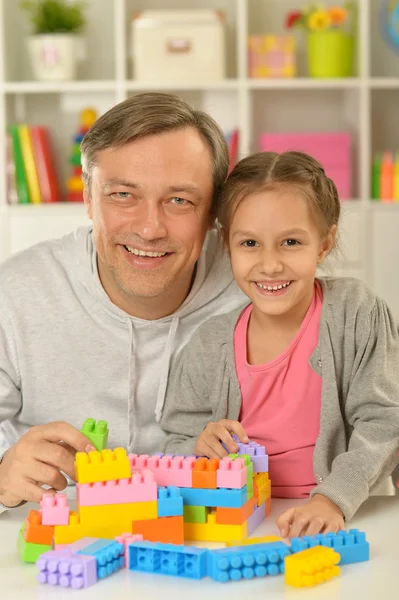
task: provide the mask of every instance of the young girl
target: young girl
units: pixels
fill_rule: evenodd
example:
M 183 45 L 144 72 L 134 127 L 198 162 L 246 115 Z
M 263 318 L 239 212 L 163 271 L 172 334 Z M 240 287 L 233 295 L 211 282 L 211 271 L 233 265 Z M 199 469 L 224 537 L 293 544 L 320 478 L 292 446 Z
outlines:
M 243 309 L 212 318 L 198 329 L 179 357 L 171 373 L 161 425 L 169 433 L 165 452 L 222 457 L 236 449 L 232 433 L 244 442 L 250 438 L 267 447 L 273 496 L 292 498 L 311 498 L 303 506 L 287 510 L 277 520 L 281 535 L 292 537 L 340 530 L 380 482 L 389 476 L 397 463 L 399 443 L 399 357 L 397 328 L 389 309 L 363 282 L 348 278 L 316 278 L 316 270 L 335 246 L 340 204 L 336 188 L 317 161 L 302 153 L 288 152 L 279 155 L 275 153 L 257 153 L 239 162 L 230 175 L 223 191 L 218 217 L 223 239 L 229 251 L 235 280 L 251 302 Z

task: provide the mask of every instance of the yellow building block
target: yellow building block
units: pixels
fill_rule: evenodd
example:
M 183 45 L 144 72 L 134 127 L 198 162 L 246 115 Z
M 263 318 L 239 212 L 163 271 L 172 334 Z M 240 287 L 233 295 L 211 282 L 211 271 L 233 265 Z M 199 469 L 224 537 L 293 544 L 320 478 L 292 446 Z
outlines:
M 121 479 L 127 479 L 131 477 L 131 469 L 126 450 L 122 448 L 117 448 L 113 450 L 109 449 L 105 449 L 100 452 L 94 451 L 88 453 L 82 452 L 77 453 L 75 459 L 75 465 L 76 481 L 81 484 L 107 481 Z
M 271 482 L 269 478 L 268 473 L 257 473 L 253 475 L 254 486 L 254 492 L 257 497 L 257 505 L 259 506 L 264 503 L 267 499 L 271 497 Z
M 240 542 L 248 537 L 247 523 L 240 525 L 225 525 L 216 523 L 216 512 L 213 512 L 207 516 L 207 523 L 184 523 L 184 536 L 185 540 L 198 541 L 221 542 L 226 542 L 233 541 Z
M 87 506 L 81 506 L 79 509 L 80 521 L 82 525 L 91 524 L 95 525 L 99 523 L 106 525 L 110 525 L 122 522 L 124 523 L 141 520 L 158 519 L 157 500 L 152 501 L 109 505 Z
M 75 513 L 70 513 L 69 525 L 54 527 L 54 544 L 68 544 L 78 540 L 84 537 L 91 537 L 113 539 L 123 533 L 132 533 L 132 521 L 125 522 L 119 521 L 118 523 L 110 525 L 105 525 L 100 523 L 95 525 L 91 524 L 83 525 L 80 523 L 78 515 Z
M 254 538 L 249 538 L 246 540 L 241 542 L 241 546 L 248 545 L 261 544 L 274 542 L 279 541 L 283 541 L 282 538 L 281 538 L 277 536 L 269 535 L 267 536 L 260 537 Z M 229 542 L 231 541 L 225 543 L 226 547 L 233 547 L 238 545 L 234 542 Z
M 340 555 L 331 548 L 320 546 L 316 546 L 286 557 L 284 569 L 285 573 L 285 583 L 295 587 L 311 587 L 321 583 L 339 575 L 341 570 L 337 565 L 340 559 Z

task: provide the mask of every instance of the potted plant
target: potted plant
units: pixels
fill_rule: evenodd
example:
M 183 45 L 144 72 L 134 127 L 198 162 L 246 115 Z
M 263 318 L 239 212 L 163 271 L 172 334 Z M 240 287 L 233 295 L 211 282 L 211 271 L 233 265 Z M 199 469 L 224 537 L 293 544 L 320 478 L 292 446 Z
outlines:
M 346 77 L 353 75 L 354 36 L 355 20 L 355 5 L 350 1 L 341 6 L 334 6 L 326 7 L 321 3 L 308 5 L 302 9 L 287 15 L 286 27 L 290 29 L 296 27 L 302 28 L 307 34 L 308 66 L 309 76 L 323 78 Z
M 27 12 L 33 29 L 32 35 L 28 37 L 28 48 L 32 63 L 33 72 L 36 79 L 43 81 L 64 81 L 76 78 L 77 64 L 82 52 L 82 41 L 80 35 L 86 24 L 85 14 L 84 14 L 86 3 L 80 1 L 72 2 L 64 0 L 22 0 L 19 7 Z

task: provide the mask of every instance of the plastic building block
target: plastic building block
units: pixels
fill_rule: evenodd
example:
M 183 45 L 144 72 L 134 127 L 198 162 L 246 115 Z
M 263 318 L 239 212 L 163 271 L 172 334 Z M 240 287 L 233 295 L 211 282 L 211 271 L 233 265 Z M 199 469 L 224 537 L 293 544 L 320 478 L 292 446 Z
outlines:
M 247 525 L 248 531 L 248 535 L 252 535 L 265 519 L 266 515 L 265 502 L 263 504 L 255 508 L 254 513 L 248 518 Z
M 81 523 L 78 515 L 72 512 L 70 515 L 69 524 L 66 526 L 54 526 L 54 543 L 57 547 L 64 544 L 70 544 L 85 537 L 104 538 L 113 539 L 125 532 L 131 532 L 132 528 L 132 523 L 130 520 L 127 522 L 119 521 L 119 522 L 107 525 L 102 523 L 94 524 L 88 524 L 84 525 Z
M 238 455 L 249 455 L 251 459 L 253 465 L 253 469 L 254 473 L 268 472 L 268 458 L 265 447 L 257 443 L 252 441 L 247 444 L 244 444 L 236 440 L 238 447 Z
M 235 460 L 238 458 L 244 461 L 244 463 L 246 470 L 246 481 L 247 495 L 247 499 L 249 499 L 254 495 L 253 486 L 253 466 L 251 461 L 251 457 L 249 455 L 241 454 L 240 458 L 238 454 L 230 454 L 228 458 Z
M 272 506 L 272 499 L 271 497 L 267 499 L 265 503 L 265 513 L 266 518 L 271 512 Z
M 180 492 L 183 498 L 184 505 L 216 507 L 241 508 L 247 501 L 247 489 L 245 485 L 242 489 L 205 489 L 181 488 Z
M 267 499 L 271 497 L 271 482 L 269 478 L 268 473 L 258 473 L 253 476 L 253 482 L 254 496 L 256 497 L 258 506 L 264 503 Z
M 192 457 L 183 458 L 178 456 L 174 457 L 153 455 L 155 456 L 128 454 L 132 472 L 137 471 L 139 472 L 144 469 L 148 469 L 153 472 L 156 481 L 159 486 L 174 486 L 192 488 L 192 474 L 196 458 Z
M 215 512 L 208 515 L 208 519 L 206 524 L 192 523 L 184 523 L 184 538 L 187 540 L 199 541 L 218 542 L 235 541 L 240 542 L 248 537 L 247 528 L 247 523 L 243 523 L 242 525 L 221 525 L 216 523 L 216 514 Z
M 84 537 L 79 540 L 72 543 L 64 547 L 69 549 L 72 553 L 76 553 L 80 550 L 81 550 L 99 540 L 101 538 L 88 537 Z
M 125 567 L 125 546 L 117 541 L 103 540 L 100 539 L 88 546 L 78 551 L 77 555 L 91 556 L 95 558 L 97 565 L 97 578 L 102 579 Z
M 211 507 L 184 505 L 183 508 L 184 522 L 191 523 L 206 523 L 207 521 L 208 515 L 211 511 Z M 240 509 L 225 509 L 228 510 L 242 510 Z
M 172 486 L 166 487 L 162 487 L 158 488 L 158 517 L 183 516 L 183 499 L 181 496 L 179 488 Z
M 79 506 L 91 506 L 153 501 L 157 500 L 157 485 L 155 481 L 153 473 L 144 469 L 141 473 L 134 473 L 131 478 L 127 479 L 113 480 L 88 484 L 77 484 L 77 502 Z
M 38 559 L 36 563 L 39 570 L 37 577 L 38 581 L 43 584 L 47 583 L 54 586 L 78 589 L 89 587 L 97 582 L 97 572 L 96 558 L 89 556 L 82 556 L 75 554 L 67 550 L 48 551 Z
M 129 546 L 129 552 L 128 569 L 134 571 L 141 571 L 156 574 L 170 575 L 178 577 L 186 577 L 192 579 L 201 579 L 207 576 L 207 558 L 208 550 L 192 547 L 179 546 L 170 544 L 154 543 L 144 541 L 134 543 Z
M 28 515 L 27 519 L 25 521 L 24 534 L 24 538 L 27 542 L 31 543 L 51 546 L 55 527 L 42 524 L 41 512 L 35 510 L 31 510 Z
M 340 559 L 340 555 L 331 548 L 316 546 L 289 556 L 285 557 L 285 583 L 295 587 L 311 587 L 321 583 L 339 575 L 340 569 L 337 565 Z
M 217 489 L 217 471 L 219 467 L 219 459 L 208 459 L 203 457 L 197 459 L 194 465 L 192 476 L 192 487 L 198 489 L 208 488 L 211 489 Z
M 51 493 L 45 492 L 40 503 L 41 509 L 42 525 L 48 525 L 52 526 L 57 525 L 67 525 L 69 521 L 69 509 L 67 496 L 63 493 L 57 493 L 55 497 Z
M 143 536 L 140 534 L 133 535 L 129 533 L 124 533 L 120 536 L 116 536 L 115 541 L 119 542 L 119 543 L 123 544 L 125 551 L 125 567 L 127 567 L 129 563 L 129 545 L 134 542 L 143 541 Z
M 245 541 L 243 541 L 241 545 L 245 545 L 264 544 L 274 542 L 278 542 L 276 541 L 282 542 L 282 538 L 275 536 L 271 535 L 267 535 L 267 536 L 258 537 L 254 538 L 249 538 Z M 237 545 L 233 542 L 226 542 L 226 547 L 234 547 Z
M 184 544 L 184 524 L 182 516 L 176 516 L 172 517 L 166 517 L 150 520 L 134 521 L 132 525 L 133 534 L 141 534 L 145 540 L 153 542 L 158 542 L 176 544 Z
M 127 523 L 140 520 L 156 519 L 158 516 L 157 505 L 157 501 L 151 501 L 149 502 L 140 502 L 99 506 L 81 506 L 79 511 L 81 524 L 85 525 L 102 523 L 104 525 L 110 525 L 120 523 Z
M 247 482 L 247 470 L 242 458 L 238 458 L 234 459 L 230 457 L 225 457 L 220 461 L 216 479 L 218 488 L 232 488 L 241 489 Z
M 340 566 L 369 560 L 369 544 L 366 539 L 366 534 L 356 529 L 351 529 L 348 531 L 340 531 L 336 533 L 318 534 L 314 536 L 305 536 L 302 538 L 293 538 L 291 541 L 291 548 L 294 553 L 313 547 L 318 546 L 333 548 L 340 556 Z
M 94 451 L 88 453 L 78 452 L 75 458 L 75 462 L 76 482 L 82 484 L 99 482 L 120 479 L 129 479 L 131 475 L 130 463 L 127 456 L 125 448 L 116 448 L 116 450 L 106 449 L 100 452 Z
M 249 517 L 253 514 L 256 506 L 256 500 L 253 496 L 240 508 L 230 508 L 216 507 L 216 523 L 221 524 L 240 525 L 247 521 Z
M 107 447 L 109 430 L 107 421 L 101 420 L 96 422 L 95 419 L 89 418 L 85 420 L 81 431 L 90 441 L 95 447 L 97 451 L 101 451 Z
M 290 549 L 282 542 L 274 542 L 276 543 L 263 544 L 251 546 L 233 547 L 220 550 L 209 551 L 208 556 L 208 574 L 213 580 L 224 583 L 230 580 L 237 581 L 241 579 L 251 579 L 255 577 L 264 577 L 268 575 L 277 575 L 284 572 L 284 559 L 290 555 Z
M 24 523 L 19 532 L 17 542 L 17 548 L 20 558 L 23 562 L 30 563 L 35 563 L 41 555 L 50 550 L 51 550 L 51 545 L 37 544 L 26 541 L 24 537 Z

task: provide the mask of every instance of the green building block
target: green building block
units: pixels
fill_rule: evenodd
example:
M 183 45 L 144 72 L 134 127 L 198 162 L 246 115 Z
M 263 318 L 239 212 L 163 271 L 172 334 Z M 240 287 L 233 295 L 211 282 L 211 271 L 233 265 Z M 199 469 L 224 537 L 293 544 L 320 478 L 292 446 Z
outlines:
M 184 518 L 184 522 L 191 523 L 196 523 L 207 524 L 207 517 L 211 510 L 211 507 L 199 506 L 190 506 L 188 505 L 183 507 Z
M 44 545 L 31 543 L 26 541 L 24 537 L 24 530 L 25 524 L 23 524 L 20 530 L 18 535 L 17 546 L 18 553 L 22 561 L 26 563 L 36 563 L 36 562 L 42 554 L 52 549 L 50 545 Z
M 232 453 L 228 456 L 233 459 L 242 458 L 246 467 L 247 471 L 247 483 L 246 481 L 247 489 L 247 498 L 248 500 L 253 497 L 253 464 L 250 455 L 245 454 L 239 455 L 235 453 Z
M 92 443 L 99 452 L 107 447 L 108 441 L 108 424 L 106 421 L 100 420 L 96 422 L 95 419 L 89 418 L 85 420 L 81 431 Z

